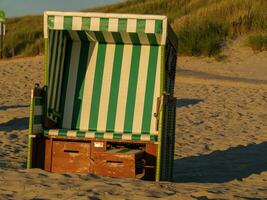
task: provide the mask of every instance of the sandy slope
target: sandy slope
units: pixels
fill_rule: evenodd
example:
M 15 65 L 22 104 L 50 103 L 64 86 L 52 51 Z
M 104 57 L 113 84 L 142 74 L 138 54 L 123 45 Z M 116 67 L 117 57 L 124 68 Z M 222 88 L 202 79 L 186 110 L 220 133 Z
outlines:
M 52 174 L 38 169 L 24 170 L 26 157 L 29 92 L 35 81 L 43 79 L 42 57 L 19 59 L 0 62 L 0 199 L 149 199 L 153 198 L 176 199 L 262 199 L 267 198 L 267 86 L 264 82 L 250 81 L 246 79 L 261 80 L 267 80 L 267 70 L 265 66 L 266 58 L 265 53 L 255 57 L 261 65 L 255 64 L 248 66 L 241 64 L 237 66 L 231 61 L 227 64 L 218 63 L 214 61 L 208 62 L 202 59 L 188 58 L 181 58 L 177 73 L 180 69 L 194 71 L 190 73 L 177 75 L 175 92 L 177 97 L 176 141 L 175 158 L 174 183 L 165 182 L 161 183 L 147 182 L 137 180 L 104 178 L 93 175 L 79 174 Z M 205 74 L 196 75 L 195 71 L 201 71 Z M 201 64 L 201 68 L 194 67 L 195 63 Z M 242 80 L 232 79 L 226 77 L 236 77 Z M 214 70 L 212 66 L 221 66 Z M 251 52 L 246 53 L 250 55 L 255 55 Z M 218 75 L 223 77 L 216 79 Z

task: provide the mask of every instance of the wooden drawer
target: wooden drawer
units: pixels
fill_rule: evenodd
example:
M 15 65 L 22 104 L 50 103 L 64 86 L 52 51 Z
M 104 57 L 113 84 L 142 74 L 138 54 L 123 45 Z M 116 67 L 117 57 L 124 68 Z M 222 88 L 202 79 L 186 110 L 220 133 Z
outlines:
M 106 176 L 115 177 L 136 178 L 137 173 L 136 169 L 136 165 L 138 161 L 144 157 L 144 152 L 140 151 L 137 151 L 133 153 L 118 153 L 114 152 L 110 153 L 107 151 L 108 152 L 98 153 L 94 155 L 94 162 L 92 168 L 92 172 L 99 175 Z
M 90 164 L 89 160 L 90 156 L 90 143 L 82 142 L 59 141 L 58 141 L 53 141 L 52 147 L 51 170 L 53 172 L 73 172 L 88 173 L 90 169 Z

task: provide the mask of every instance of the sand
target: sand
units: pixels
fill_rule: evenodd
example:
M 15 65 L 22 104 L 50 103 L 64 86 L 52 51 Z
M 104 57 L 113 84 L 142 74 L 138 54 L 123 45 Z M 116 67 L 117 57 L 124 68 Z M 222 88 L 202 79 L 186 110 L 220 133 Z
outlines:
M 0 199 L 150 199 L 154 198 L 173 199 L 195 199 L 199 200 L 216 199 L 267 199 L 267 69 L 267 56 L 266 52 L 255 54 L 251 50 L 244 48 L 239 49 L 239 56 L 230 52 L 227 61 L 219 62 L 211 58 L 202 58 L 180 57 L 177 70 L 175 94 L 178 99 L 177 104 L 176 132 L 174 174 L 174 182 L 150 182 L 137 180 L 102 177 L 89 174 L 53 174 L 37 169 L 26 170 L 25 165 L 27 150 L 27 133 L 30 89 L 36 81 L 42 84 L 43 76 L 43 56 L 0 61 Z

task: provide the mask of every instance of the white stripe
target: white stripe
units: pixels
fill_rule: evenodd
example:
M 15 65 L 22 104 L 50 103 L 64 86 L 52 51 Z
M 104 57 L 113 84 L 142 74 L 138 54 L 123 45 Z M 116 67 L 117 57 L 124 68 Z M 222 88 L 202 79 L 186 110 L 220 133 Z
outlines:
M 55 19 L 54 24 L 54 29 L 59 30 L 63 30 L 64 24 L 64 17 L 62 16 L 55 16 L 54 21 Z
M 67 39 L 64 35 L 64 44 L 62 52 L 63 53 L 61 66 L 60 76 L 59 87 L 57 97 L 56 111 L 59 112 L 59 109 L 61 97 L 61 93 L 62 83 L 63 75 L 64 63 L 65 59 L 66 47 Z
M 155 34 L 157 42 L 157 44 L 161 44 L 162 36 L 161 34 Z
M 118 19 L 114 18 L 110 18 L 109 20 L 109 24 L 108 31 L 111 32 L 117 32 L 118 30 Z
M 136 32 L 137 20 L 135 19 L 128 19 L 127 24 L 127 32 L 130 32 L 135 33 Z
M 141 44 L 144 45 L 149 45 L 150 44 L 148 39 L 147 34 L 143 33 L 139 33 L 137 34 Z
M 34 115 L 36 116 L 44 114 L 43 113 L 43 106 L 34 106 Z
M 85 137 L 86 138 L 95 138 L 95 132 L 86 132 Z
M 102 32 L 106 42 L 109 43 L 115 43 L 114 39 L 111 32 Z
M 156 130 L 156 117 L 154 117 L 154 113 L 158 112 L 157 111 L 157 98 L 160 97 L 160 86 L 161 68 L 161 57 L 162 49 L 163 48 L 159 47 L 158 54 L 157 67 L 156 71 L 155 86 L 154 90 L 153 103 L 152 114 L 150 130 L 150 134 L 156 134 L 159 132 L 157 131 Z
M 65 128 L 70 129 L 72 120 L 73 108 L 75 92 L 76 81 L 77 77 L 77 73 L 78 69 L 79 61 L 81 46 L 81 42 L 73 42 L 73 45 L 71 55 L 70 68 L 68 78 L 67 88 L 66 95 L 64 112 L 63 119 L 63 123 L 62 127 Z
M 155 33 L 155 20 L 146 20 L 145 33 Z
M 53 136 L 58 136 L 59 134 L 59 130 L 49 130 L 48 135 Z
M 88 32 L 86 30 L 86 34 L 89 41 L 97 42 L 97 40 L 95 36 L 94 32 L 90 32 L 92 31 Z
M 82 102 L 81 116 L 80 121 L 80 130 L 88 130 L 90 116 L 89 116 L 91 109 L 91 105 L 93 88 L 94 78 L 96 65 L 97 59 L 98 47 L 98 43 L 90 43 L 89 53 L 88 58 L 88 65 L 86 73 L 85 81 L 84 86 L 84 90 Z
M 122 134 L 122 140 L 132 140 L 132 136 L 131 138 L 132 134 Z
M 140 140 L 143 141 L 150 141 L 150 135 L 148 134 L 142 134 Z
M 104 133 L 104 139 L 113 139 L 113 133 Z
M 124 124 L 126 108 L 127 95 L 128 89 L 129 77 L 131 65 L 132 55 L 132 50 L 133 46 L 131 45 L 124 45 L 123 57 L 122 64 L 121 74 L 120 81 L 118 97 L 117 108 L 116 115 L 115 128 L 114 132 L 117 132 L 122 133 L 124 129 Z
M 51 108 L 54 109 L 56 108 L 55 103 L 57 94 L 56 93 L 57 83 L 59 78 L 60 68 L 61 67 L 60 64 L 60 56 L 62 53 L 62 43 L 64 38 L 62 38 L 63 34 L 62 30 L 61 32 L 60 30 L 59 38 L 59 42 L 57 55 L 56 54 L 57 58 L 56 63 L 55 68 L 56 66 L 56 72 L 54 81 L 54 85 L 52 97 Z
M 139 64 L 139 68 L 137 86 L 136 97 L 133 121 L 132 133 L 141 133 L 142 124 L 142 120 L 144 109 L 145 94 L 146 90 L 147 76 L 149 62 L 150 46 L 146 45 L 142 45 L 141 50 L 141 54 Z
M 72 22 L 72 30 L 81 30 L 82 28 L 82 17 L 73 17 Z
M 72 137 L 76 137 L 77 135 L 77 131 L 68 131 L 67 134 L 67 136 Z
M 112 44 L 108 44 L 106 48 L 106 52 L 104 68 L 102 83 L 102 87 L 101 91 L 99 111 L 98 121 L 97 128 L 98 131 L 106 131 L 107 116 L 108 112 L 109 100 L 111 83 L 112 77 L 113 65 L 115 53 L 115 49 L 116 45 Z
M 75 31 L 68 31 L 70 35 L 70 37 L 71 37 L 73 41 L 80 41 L 80 39 L 78 33 Z
M 124 44 L 132 44 L 131 38 L 130 37 L 128 33 L 122 32 L 120 34 Z
M 100 18 L 91 18 L 90 29 L 92 31 L 99 31 L 100 30 L 99 25 L 100 27 Z

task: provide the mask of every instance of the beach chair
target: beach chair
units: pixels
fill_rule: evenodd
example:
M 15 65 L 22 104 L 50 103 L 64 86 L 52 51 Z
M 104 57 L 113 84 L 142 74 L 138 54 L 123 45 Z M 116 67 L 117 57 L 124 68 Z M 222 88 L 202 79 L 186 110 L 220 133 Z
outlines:
M 38 85 L 32 90 L 31 99 L 28 158 L 27 168 L 41 168 L 48 171 L 62 173 L 67 172 L 92 173 L 104 176 L 135 178 L 141 178 L 147 180 L 172 180 L 172 173 L 174 152 L 176 99 L 173 97 L 174 89 L 177 48 L 177 39 L 169 24 L 166 16 L 148 15 L 118 14 L 71 12 L 44 12 L 45 61 L 45 84 L 42 88 Z

